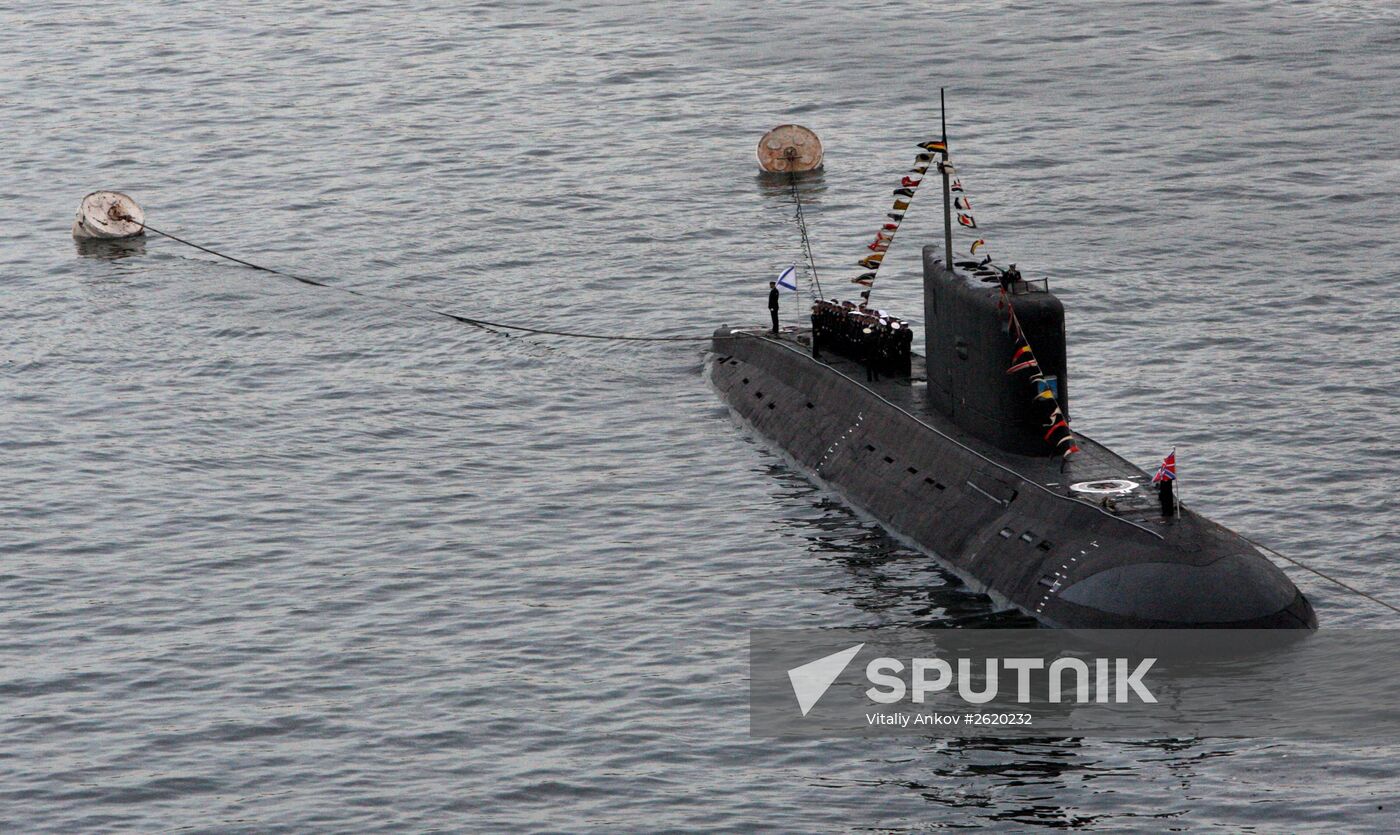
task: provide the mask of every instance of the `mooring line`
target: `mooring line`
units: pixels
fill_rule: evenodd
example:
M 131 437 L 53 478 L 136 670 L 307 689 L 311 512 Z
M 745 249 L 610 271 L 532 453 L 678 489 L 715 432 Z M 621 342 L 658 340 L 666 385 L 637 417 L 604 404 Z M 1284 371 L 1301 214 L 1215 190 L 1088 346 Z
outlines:
M 602 334 L 594 334 L 534 328 L 524 326 L 494 322 L 465 316 L 431 308 L 423 308 L 429 311 L 464 323 L 482 327 L 515 330 L 528 333 L 585 339 L 620 341 L 663 342 L 685 342 L 710 341 L 715 336 L 645 336 Z
M 212 249 L 150 226 L 129 216 L 124 215 L 116 219 L 134 223 L 147 230 L 185 245 L 207 253 L 253 269 L 286 277 L 304 283 L 315 286 L 328 287 L 359 295 L 364 295 L 356 291 L 339 288 L 323 282 L 264 266 L 222 253 Z
M 788 178 L 796 208 L 795 218 L 798 225 L 805 256 L 810 267 L 813 281 L 815 285 L 814 301 L 819 298 L 824 298 L 824 292 L 821 287 L 817 268 L 811 247 L 801 200 L 798 179 L 794 172 L 788 171 Z M 809 292 L 813 289 L 809 285 Z
M 1339 586 L 1395 612 L 1400 615 L 1400 608 L 1331 576 L 1300 561 L 1287 556 L 1248 537 L 1242 537 L 1248 542 L 1258 548 L 1312 573 Z
M 134 223 L 149 231 L 195 249 L 252 269 L 288 278 L 312 286 L 322 287 L 357 296 L 434 314 L 476 327 L 496 335 L 513 338 L 512 334 L 503 332 L 509 330 L 533 334 L 608 341 L 645 342 L 706 342 L 716 338 L 712 335 L 700 336 L 646 336 L 586 333 L 539 328 L 491 321 L 415 304 L 404 300 L 370 294 L 262 265 L 226 254 L 148 225 L 129 216 L 123 216 L 117 219 Z

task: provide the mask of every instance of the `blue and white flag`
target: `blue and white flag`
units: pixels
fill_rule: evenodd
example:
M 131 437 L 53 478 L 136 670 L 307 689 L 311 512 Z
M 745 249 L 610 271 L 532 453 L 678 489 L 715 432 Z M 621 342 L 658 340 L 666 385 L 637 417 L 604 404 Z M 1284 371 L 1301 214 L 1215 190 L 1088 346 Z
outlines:
M 776 280 L 776 285 L 779 290 L 792 291 L 796 291 L 797 287 L 795 275 L 795 266 L 790 266 L 782 271 Z

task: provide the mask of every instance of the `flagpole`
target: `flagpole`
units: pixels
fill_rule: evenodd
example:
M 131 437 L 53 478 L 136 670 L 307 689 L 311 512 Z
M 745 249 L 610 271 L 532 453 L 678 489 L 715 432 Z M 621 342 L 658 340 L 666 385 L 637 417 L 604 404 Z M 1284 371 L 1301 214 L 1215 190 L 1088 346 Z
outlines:
M 939 167 L 942 177 L 944 209 L 945 243 L 945 268 L 953 273 L 952 234 L 950 185 L 948 169 L 949 153 L 947 149 L 946 108 L 944 96 L 944 88 L 940 87 L 940 111 L 942 131 L 942 138 L 944 149 L 942 153 L 943 159 Z
M 1172 444 L 1172 518 L 1182 516 L 1182 490 L 1178 489 L 1183 485 L 1179 475 L 1176 475 L 1176 444 Z

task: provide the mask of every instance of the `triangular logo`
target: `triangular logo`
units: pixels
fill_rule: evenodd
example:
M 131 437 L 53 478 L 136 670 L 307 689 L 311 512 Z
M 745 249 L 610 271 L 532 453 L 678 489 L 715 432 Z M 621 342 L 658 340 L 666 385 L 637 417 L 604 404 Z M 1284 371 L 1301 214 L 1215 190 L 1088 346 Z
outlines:
M 802 714 L 805 717 L 863 647 L 862 643 L 789 670 L 788 675 Z

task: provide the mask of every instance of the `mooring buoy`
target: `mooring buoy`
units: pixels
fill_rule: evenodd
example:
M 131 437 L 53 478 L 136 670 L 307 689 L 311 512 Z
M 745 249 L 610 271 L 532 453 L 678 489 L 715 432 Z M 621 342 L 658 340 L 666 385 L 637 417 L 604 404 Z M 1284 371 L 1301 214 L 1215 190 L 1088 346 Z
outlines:
M 78 208 L 72 231 L 73 238 L 110 239 L 120 239 L 144 235 L 144 211 L 132 198 L 123 193 L 111 191 L 96 191 L 84 196 Z
M 820 140 L 814 132 L 804 126 L 793 124 L 784 124 L 770 130 L 760 139 L 757 149 L 758 164 L 763 171 L 773 173 L 799 173 L 818 170 L 823 164 L 823 148 Z

